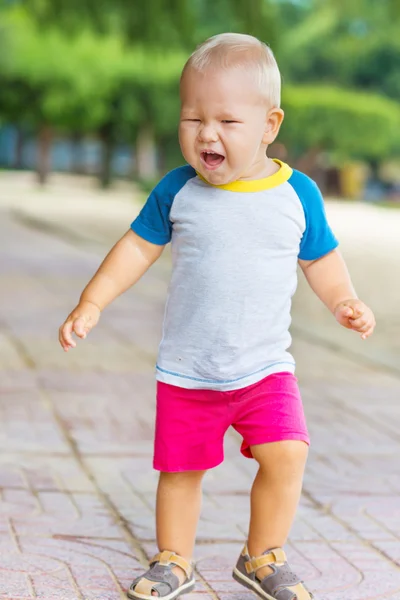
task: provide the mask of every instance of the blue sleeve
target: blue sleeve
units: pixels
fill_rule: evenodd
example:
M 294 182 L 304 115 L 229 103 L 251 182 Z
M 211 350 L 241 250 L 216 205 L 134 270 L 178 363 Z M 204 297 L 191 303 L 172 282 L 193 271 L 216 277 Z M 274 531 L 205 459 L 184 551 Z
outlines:
M 146 202 L 138 216 L 131 225 L 131 229 L 138 235 L 144 239 L 154 244 L 161 245 L 165 245 L 171 240 L 172 230 L 172 224 L 169 217 L 172 204 L 177 193 L 181 190 L 188 180 L 196 176 L 195 170 L 189 166 L 184 166 L 173 170 L 164 177 L 151 192 Z
M 292 186 L 296 193 L 303 207 L 306 225 L 300 245 L 299 258 L 303 260 L 315 260 L 322 257 L 332 251 L 338 246 L 338 242 L 329 225 L 327 219 L 322 195 L 316 183 L 303 173 L 294 170 L 292 175 L 288 181 Z

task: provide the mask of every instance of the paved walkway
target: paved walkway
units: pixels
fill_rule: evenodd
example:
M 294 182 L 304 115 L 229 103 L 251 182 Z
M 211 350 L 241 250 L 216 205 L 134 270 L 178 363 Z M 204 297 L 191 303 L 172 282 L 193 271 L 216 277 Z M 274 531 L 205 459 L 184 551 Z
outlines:
M 154 497 L 157 475 L 151 469 L 154 404 L 153 362 L 159 337 L 168 270 L 167 257 L 155 265 L 134 290 L 129 291 L 105 312 L 97 329 L 76 350 L 65 355 L 58 346 L 57 329 L 112 241 L 122 234 L 137 211 L 124 189 L 113 194 L 113 201 L 61 181 L 46 193 L 31 192 L 28 175 L 16 181 L 12 175 L 0 179 L 0 413 L 0 598 L 11 600 L 116 600 L 124 598 L 127 585 L 154 551 Z M 339 328 L 301 283 L 294 310 L 294 348 L 313 443 L 308 465 L 302 502 L 287 550 L 294 565 L 320 600 L 400 600 L 400 492 L 399 451 L 400 394 L 399 291 L 400 243 L 399 238 L 400 212 L 333 204 L 328 207 L 358 286 L 377 311 L 379 326 L 376 338 L 363 343 L 355 336 Z M 251 596 L 229 577 L 246 533 L 249 488 L 255 471 L 254 463 L 239 456 L 237 439 L 233 433 L 226 437 L 226 462 L 206 476 L 203 512 L 196 549 L 198 588 L 187 600 L 250 600 Z

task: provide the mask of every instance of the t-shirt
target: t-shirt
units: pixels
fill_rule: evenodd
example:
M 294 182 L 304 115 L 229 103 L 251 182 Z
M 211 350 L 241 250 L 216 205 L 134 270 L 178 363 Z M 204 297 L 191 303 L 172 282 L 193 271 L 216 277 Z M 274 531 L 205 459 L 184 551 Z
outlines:
M 295 362 L 288 350 L 290 345 L 291 299 L 297 287 L 297 258 L 308 260 L 318 259 L 333 250 L 338 244 L 327 222 L 322 196 L 315 182 L 303 173 L 292 169 L 286 164 L 276 160 L 280 167 L 277 173 L 263 179 L 247 181 L 240 180 L 224 185 L 215 186 L 208 183 L 190 166 L 179 167 L 166 175 L 153 190 L 139 215 L 131 225 L 132 230 L 151 243 L 163 245 L 171 241 L 173 269 L 166 304 L 162 337 L 157 358 L 156 373 L 159 381 L 185 388 L 213 389 L 223 391 L 246 387 L 273 373 L 284 371 L 295 372 Z

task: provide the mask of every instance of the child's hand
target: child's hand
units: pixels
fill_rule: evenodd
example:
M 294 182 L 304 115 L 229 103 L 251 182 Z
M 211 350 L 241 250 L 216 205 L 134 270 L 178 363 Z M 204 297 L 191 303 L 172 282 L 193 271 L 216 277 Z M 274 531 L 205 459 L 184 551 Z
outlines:
M 373 311 L 361 301 L 357 299 L 349 299 L 338 304 L 334 311 L 334 316 L 341 325 L 345 327 L 361 333 L 361 338 L 364 339 L 368 338 L 373 332 L 376 323 Z
M 100 315 L 100 308 L 91 302 L 83 301 L 73 310 L 59 330 L 59 340 L 62 347 L 66 352 L 71 348 L 76 347 L 76 343 L 72 337 L 72 333 L 75 333 L 78 337 L 82 339 L 86 338 L 87 334 L 98 322 Z

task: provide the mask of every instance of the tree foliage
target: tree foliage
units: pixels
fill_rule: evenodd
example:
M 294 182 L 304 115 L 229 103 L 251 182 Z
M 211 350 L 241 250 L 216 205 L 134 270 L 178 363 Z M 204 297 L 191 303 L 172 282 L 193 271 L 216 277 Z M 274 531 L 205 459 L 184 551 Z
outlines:
M 286 115 L 280 139 L 285 142 L 294 154 L 300 155 L 311 148 L 318 148 L 322 151 L 332 151 L 339 160 L 355 157 L 371 160 L 379 160 L 382 156 L 386 156 L 396 148 L 400 119 L 400 105 L 394 101 L 375 94 L 342 89 L 338 87 L 305 85 L 306 86 L 285 86 L 283 99 Z
M 146 0 L 142 2 L 134 2 L 126 0 L 64 0 L 21 0 L 21 4 L 27 7 L 30 13 L 41 26 L 52 27 L 56 24 L 62 24 L 63 29 L 74 35 L 82 26 L 89 26 L 96 32 L 101 34 L 114 33 L 121 36 L 124 40 L 133 43 L 144 42 L 147 46 L 164 47 L 178 46 L 189 44 L 193 37 L 194 23 L 190 0 Z
M 176 127 L 179 113 L 178 83 L 181 69 L 190 51 L 208 36 L 224 31 L 240 31 L 254 34 L 273 47 L 283 74 L 283 106 L 287 114 L 280 138 L 294 155 L 298 155 L 310 148 L 321 148 L 339 160 L 351 157 L 378 159 L 400 149 L 395 134 L 399 125 L 400 78 L 398 72 L 400 48 L 398 0 L 353 0 L 311 0 L 300 2 L 285 0 L 147 0 L 143 3 L 118 0 L 16 0 L 0 4 L 0 119 L 38 131 L 45 127 L 75 135 L 93 132 L 102 140 L 105 148 L 104 183 L 109 180 L 111 148 L 120 141 L 132 143 L 145 139 L 170 157 L 177 155 Z
M 334 83 L 345 87 L 349 86 L 387 95 L 397 100 L 400 98 L 400 79 L 399 75 L 400 53 L 400 3 L 396 0 L 354 0 L 350 2 L 342 0 L 314 0 L 310 5 L 300 7 L 290 13 L 291 19 L 287 34 L 279 49 L 283 67 L 291 81 L 302 82 Z M 287 14 L 283 3 L 280 14 L 282 26 L 286 25 Z

